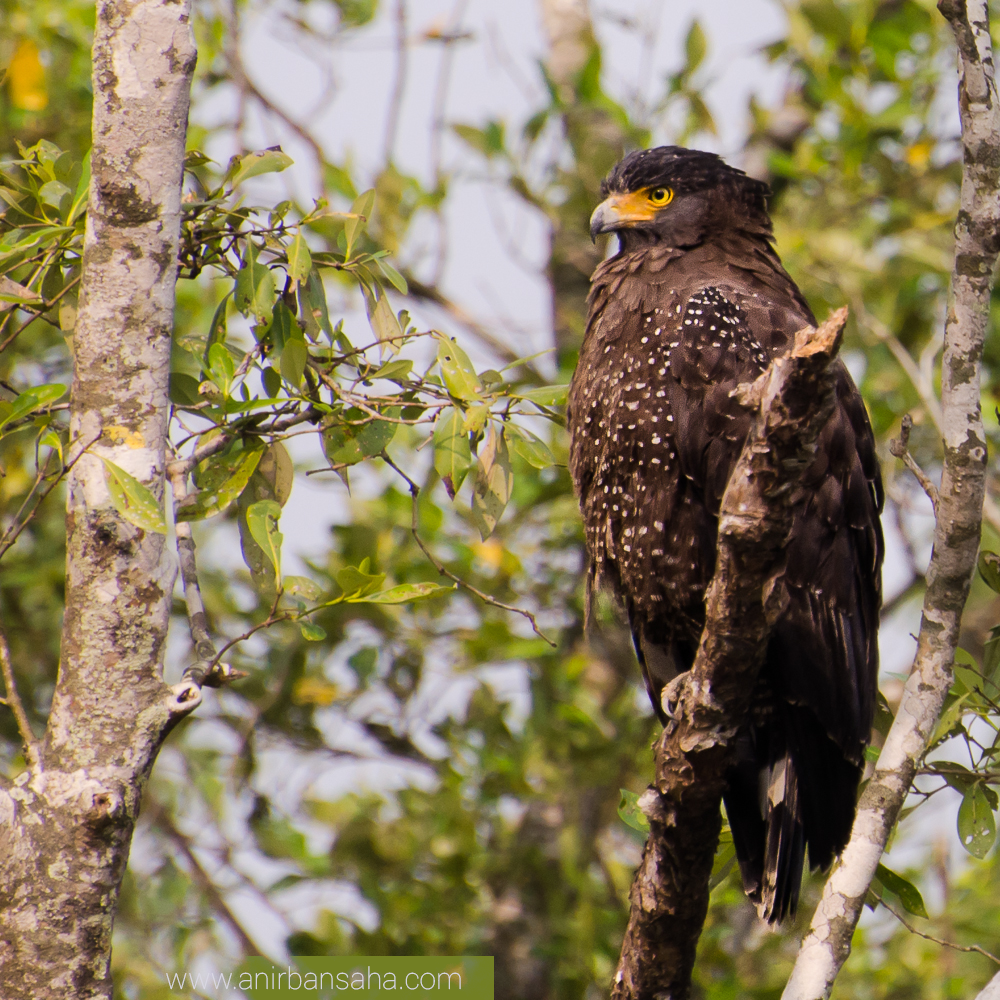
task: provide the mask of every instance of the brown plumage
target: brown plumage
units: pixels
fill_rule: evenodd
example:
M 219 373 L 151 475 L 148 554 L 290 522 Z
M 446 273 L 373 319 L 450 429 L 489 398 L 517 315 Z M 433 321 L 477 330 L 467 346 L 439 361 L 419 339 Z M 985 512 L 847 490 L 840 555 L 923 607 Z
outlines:
M 584 517 L 591 582 L 610 584 L 628 613 L 640 665 L 654 709 L 665 720 L 660 698 L 664 685 L 692 664 L 704 621 L 704 592 L 714 573 L 718 506 L 753 419 L 729 394 L 736 385 L 754 380 L 799 330 L 816 319 L 775 253 L 765 186 L 707 153 L 672 146 L 632 153 L 613 170 L 602 187 L 606 198 L 592 216 L 592 234 L 611 231 L 619 236 L 619 252 L 596 269 L 592 282 L 587 329 L 570 394 L 571 467 Z M 874 706 L 878 670 L 877 635 L 883 543 L 879 519 L 883 495 L 873 436 L 863 402 L 845 367 L 837 362 L 837 404 L 800 486 L 782 579 L 787 605 L 771 637 L 748 717 L 738 735 L 725 801 L 746 891 L 764 917 L 776 921 L 795 910 L 806 849 L 812 867 L 827 867 L 849 838 Z

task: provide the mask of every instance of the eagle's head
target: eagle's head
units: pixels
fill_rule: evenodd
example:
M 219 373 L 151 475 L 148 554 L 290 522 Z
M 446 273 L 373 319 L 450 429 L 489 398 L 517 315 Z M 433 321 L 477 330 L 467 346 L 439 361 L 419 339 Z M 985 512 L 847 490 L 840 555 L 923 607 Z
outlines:
M 717 154 L 675 146 L 664 146 L 631 153 L 615 166 L 602 184 L 604 199 L 591 216 L 590 231 L 593 240 L 601 233 L 617 233 L 622 250 L 644 243 L 662 241 L 674 247 L 689 247 L 697 245 L 713 234 L 736 230 L 758 238 L 771 239 L 772 228 L 765 204 L 770 190 L 767 185 L 728 165 Z

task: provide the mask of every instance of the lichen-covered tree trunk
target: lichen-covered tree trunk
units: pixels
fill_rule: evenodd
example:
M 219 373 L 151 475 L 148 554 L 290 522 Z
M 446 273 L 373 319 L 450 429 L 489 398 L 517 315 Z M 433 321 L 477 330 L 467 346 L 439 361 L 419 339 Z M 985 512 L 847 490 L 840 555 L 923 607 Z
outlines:
M 836 977 L 850 953 L 852 938 L 876 869 L 910 789 L 918 763 L 928 748 L 953 681 L 954 660 L 980 542 L 987 475 L 987 447 L 981 412 L 981 368 L 1000 241 L 1000 108 L 995 77 L 987 0 L 938 0 L 938 7 L 955 34 L 959 60 L 959 99 L 963 152 L 961 206 L 955 225 L 955 256 L 941 370 L 942 441 L 944 458 L 937 500 L 934 541 L 913 668 L 874 772 L 860 799 L 851 839 L 830 875 L 783 995 L 784 1000 L 821 1000 L 830 996 Z
M 115 909 L 143 786 L 159 746 L 172 725 L 199 702 L 198 690 L 186 685 L 172 689 L 162 680 L 162 661 L 175 569 L 160 533 L 143 531 L 125 520 L 112 505 L 102 459 L 111 460 L 162 497 L 168 408 L 168 384 L 186 125 L 195 55 L 188 0 L 100 0 L 95 34 L 92 176 L 78 318 L 73 340 L 75 367 L 72 390 L 70 459 L 79 456 L 68 477 L 66 602 L 59 675 L 45 735 L 25 754 L 29 765 L 11 785 L 0 789 L 0 995 L 6 1000 L 111 997 L 110 944 Z

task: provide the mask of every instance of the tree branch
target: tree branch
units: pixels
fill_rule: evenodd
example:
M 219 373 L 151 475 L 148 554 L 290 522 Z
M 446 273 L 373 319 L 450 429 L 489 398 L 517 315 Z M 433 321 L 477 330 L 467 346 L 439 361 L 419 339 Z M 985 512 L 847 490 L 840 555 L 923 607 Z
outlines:
M 831 366 L 840 344 L 848 310 L 843 307 L 818 328 L 799 330 L 790 352 L 775 360 L 758 380 L 737 390 L 739 401 L 759 412 L 725 492 L 720 510 L 716 570 L 706 596 L 706 621 L 694 665 L 664 690 L 664 707 L 671 719 L 655 746 L 656 780 L 639 801 L 652 827 L 631 892 L 631 912 L 612 994 L 615 1000 L 646 1000 L 653 997 L 683 1000 L 688 996 L 696 946 L 708 907 L 708 884 L 721 822 L 720 804 L 730 757 L 730 743 L 746 710 L 780 601 L 780 587 L 773 587 L 773 575 L 782 557 L 792 522 L 791 487 L 814 456 L 817 439 L 835 404 Z
M 245 955 L 260 956 L 261 952 L 236 917 L 219 888 L 194 853 L 192 845 L 188 838 L 180 831 L 167 811 L 159 802 L 154 801 L 149 804 L 148 809 L 152 822 L 161 828 L 178 849 L 188 863 L 193 878 L 218 916 L 230 929 L 239 941 Z
M 5 635 L 0 630 L 0 663 L 6 691 L 5 703 L 13 712 L 18 729 L 25 746 L 25 759 L 30 767 L 37 767 L 39 762 L 37 744 L 37 740 L 32 729 L 17 688 Z
M 942 419 L 944 462 L 938 501 L 935 533 L 915 662 L 873 776 L 861 797 L 850 842 L 830 876 L 783 995 L 784 1000 L 818 1000 L 829 996 L 835 978 L 850 952 L 851 940 L 869 885 L 911 785 L 917 764 L 927 747 L 953 679 L 953 660 L 980 540 L 986 476 L 986 444 L 980 409 L 980 371 L 998 243 L 998 180 L 1000 176 L 1000 106 L 997 98 L 986 0 L 939 0 L 939 9 L 951 25 L 957 41 L 960 67 L 959 97 L 964 153 L 961 207 L 955 229 L 955 259 L 942 362 Z

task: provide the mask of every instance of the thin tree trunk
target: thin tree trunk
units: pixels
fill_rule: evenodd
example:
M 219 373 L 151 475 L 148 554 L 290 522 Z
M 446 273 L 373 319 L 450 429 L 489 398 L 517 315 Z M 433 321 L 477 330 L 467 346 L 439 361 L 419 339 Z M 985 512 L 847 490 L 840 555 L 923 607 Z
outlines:
M 872 778 L 861 798 L 850 842 L 830 875 L 782 1000 L 818 1000 L 829 996 L 836 976 L 850 953 L 851 941 L 872 878 L 910 788 L 915 771 L 933 733 L 953 679 L 953 662 L 979 545 L 985 491 L 987 450 L 980 409 L 980 373 L 998 246 L 1000 167 L 1000 120 L 986 0 L 939 0 L 939 9 L 952 25 L 958 46 L 960 70 L 959 97 L 964 158 L 961 205 L 955 231 L 956 242 L 950 306 L 946 322 L 942 374 L 942 415 L 944 460 L 932 554 L 915 661 L 898 711 Z
M 29 752 L 30 767 L 0 793 L 0 994 L 7 1000 L 111 998 L 110 934 L 143 786 L 161 742 L 175 721 L 199 703 L 197 688 L 165 686 L 161 666 L 175 572 L 162 534 L 145 532 L 122 518 L 111 503 L 101 456 L 122 467 L 162 497 L 168 410 L 167 396 L 186 125 L 195 55 L 188 0 L 99 0 L 93 55 L 94 96 L 92 174 L 78 318 L 73 340 L 75 366 L 71 408 L 72 455 L 87 449 L 68 476 L 66 603 L 59 674 L 46 734 Z

